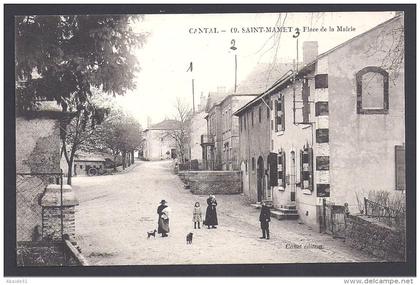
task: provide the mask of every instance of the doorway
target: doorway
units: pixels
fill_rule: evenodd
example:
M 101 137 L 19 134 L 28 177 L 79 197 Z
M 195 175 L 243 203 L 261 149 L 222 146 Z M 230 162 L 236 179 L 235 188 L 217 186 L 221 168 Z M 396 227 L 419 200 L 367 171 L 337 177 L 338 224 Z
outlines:
M 258 158 L 257 165 L 257 198 L 258 202 L 261 202 L 263 198 L 263 192 L 265 188 L 265 181 L 264 161 L 262 157 L 261 156 Z

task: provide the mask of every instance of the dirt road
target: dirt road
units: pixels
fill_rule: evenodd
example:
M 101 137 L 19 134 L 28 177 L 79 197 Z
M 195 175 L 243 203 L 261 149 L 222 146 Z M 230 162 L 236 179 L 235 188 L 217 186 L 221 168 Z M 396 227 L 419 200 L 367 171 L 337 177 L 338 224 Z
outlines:
M 199 200 L 205 215 L 206 196 L 195 196 L 185 189 L 179 178 L 170 172 L 171 161 L 159 161 L 157 162 L 137 162 L 132 170 L 119 175 L 90 177 L 75 177 L 73 185 L 80 202 L 76 210 L 76 235 L 83 254 L 92 265 L 131 265 L 154 264 L 271 263 L 359 262 L 379 261 L 371 257 L 349 248 L 340 240 L 336 240 L 325 234 L 321 234 L 296 221 L 279 221 L 274 219 L 271 223 L 271 240 L 262 240 L 258 238 L 261 234 L 258 221 L 259 211 L 249 206 L 242 195 L 217 195 L 219 225 L 217 229 L 193 229 L 192 214 L 194 203 Z M 146 232 L 155 229 L 157 225 L 156 209 L 161 199 L 165 199 L 172 210 L 170 220 L 170 233 L 168 238 L 155 237 L 147 240 Z M 194 232 L 193 245 L 186 245 L 185 237 L 188 232 Z

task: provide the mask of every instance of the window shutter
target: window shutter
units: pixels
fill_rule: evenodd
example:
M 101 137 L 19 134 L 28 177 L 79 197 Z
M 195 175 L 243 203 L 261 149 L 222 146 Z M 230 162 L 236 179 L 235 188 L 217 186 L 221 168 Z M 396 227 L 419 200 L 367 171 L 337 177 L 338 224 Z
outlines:
M 304 189 L 308 189 L 312 191 L 313 189 L 313 149 L 308 146 L 307 146 L 303 148 L 303 152 L 301 149 L 301 188 Z
M 286 165 L 286 156 L 284 150 L 282 155 L 283 163 L 282 161 L 283 169 L 283 186 L 285 189 L 286 185 L 286 168 L 287 170 Z
M 278 177 L 278 186 L 286 187 L 286 172 L 285 157 L 285 153 L 282 149 L 278 154 L 278 158 L 277 161 L 278 165 L 277 169 Z
M 309 123 L 309 113 L 310 111 L 309 104 L 310 88 L 307 79 L 304 79 L 302 90 L 302 100 L 303 104 L 302 113 L 303 123 Z
M 278 104 L 276 99 L 274 102 L 274 107 L 275 111 L 274 109 L 275 123 L 275 132 L 278 132 L 279 131 L 278 126 Z
M 278 163 L 277 154 L 275 153 L 270 153 L 269 156 L 270 177 L 270 186 L 278 186 Z
M 303 188 L 303 152 L 304 151 L 300 150 L 300 178 L 301 188 Z
M 281 125 L 283 127 L 280 129 L 284 131 L 285 129 L 285 102 L 284 95 L 281 95 L 282 106 L 282 110 Z
M 308 189 L 312 191 L 313 189 L 313 150 L 312 148 L 308 148 L 308 156 L 309 174 L 309 185 Z
M 405 166 L 405 146 L 395 146 L 395 168 L 396 186 L 396 190 L 406 190 L 406 184 L 405 173 L 406 175 Z

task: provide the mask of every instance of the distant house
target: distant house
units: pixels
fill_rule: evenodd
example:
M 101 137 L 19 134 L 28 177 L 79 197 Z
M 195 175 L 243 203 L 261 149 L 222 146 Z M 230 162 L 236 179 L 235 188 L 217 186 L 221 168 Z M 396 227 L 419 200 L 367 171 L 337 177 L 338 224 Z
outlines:
M 147 128 L 143 132 L 144 138 L 143 155 L 145 159 L 150 160 L 159 160 L 175 158 L 177 157 L 177 146 L 175 140 L 170 136 L 171 132 L 176 131 L 180 129 L 179 121 L 175 120 L 170 120 L 166 119 L 159 123 L 153 125 Z
M 106 163 L 106 159 L 103 157 L 96 156 L 98 157 L 91 156 L 83 157 L 79 157 L 74 158 L 73 171 L 73 175 L 76 176 L 93 176 L 105 173 Z
M 207 126 L 207 122 L 205 118 L 207 114 L 205 110 L 206 108 L 207 99 L 203 94 L 200 99 L 200 102 L 197 107 L 195 112 L 192 116 L 189 128 L 189 139 L 187 145 L 185 146 L 188 151 L 186 158 L 191 161 L 192 160 L 197 161 L 199 165 L 193 164 L 194 167 L 196 165 L 199 169 L 203 168 L 201 141 L 201 135 L 206 132 Z
M 398 41 L 404 33 L 403 16 L 397 16 L 375 27 L 320 55 L 316 42 L 303 42 L 303 65 L 296 73 L 287 75 L 274 84 L 261 95 L 236 112 L 240 122 L 240 159 L 242 163 L 244 193 L 253 201 L 271 200 L 276 208 L 297 209 L 300 218 L 307 224 L 316 226 L 319 221 L 323 199 L 339 205 L 347 203 L 350 213 L 359 213 L 364 207 L 360 204 L 369 191 L 379 190 L 386 191 L 392 196 L 405 194 L 405 127 L 404 52 L 404 41 Z M 402 62 L 400 70 L 386 62 Z M 401 46 L 395 47 L 397 41 Z

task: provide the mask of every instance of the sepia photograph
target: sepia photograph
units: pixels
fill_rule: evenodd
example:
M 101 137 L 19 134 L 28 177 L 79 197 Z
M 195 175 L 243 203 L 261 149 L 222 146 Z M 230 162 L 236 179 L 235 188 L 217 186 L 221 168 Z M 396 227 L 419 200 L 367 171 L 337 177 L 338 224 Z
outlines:
M 292 11 L 277 9 L 268 12 L 180 13 L 138 13 L 139 9 L 129 13 L 67 13 L 16 12 L 13 31 L 14 67 L 14 109 L 15 163 L 14 218 L 15 256 L 17 268 L 185 265 L 274 265 L 361 264 L 365 266 L 407 262 L 407 200 L 406 171 L 407 95 L 406 74 L 406 19 L 404 10 L 362 10 L 358 11 Z

